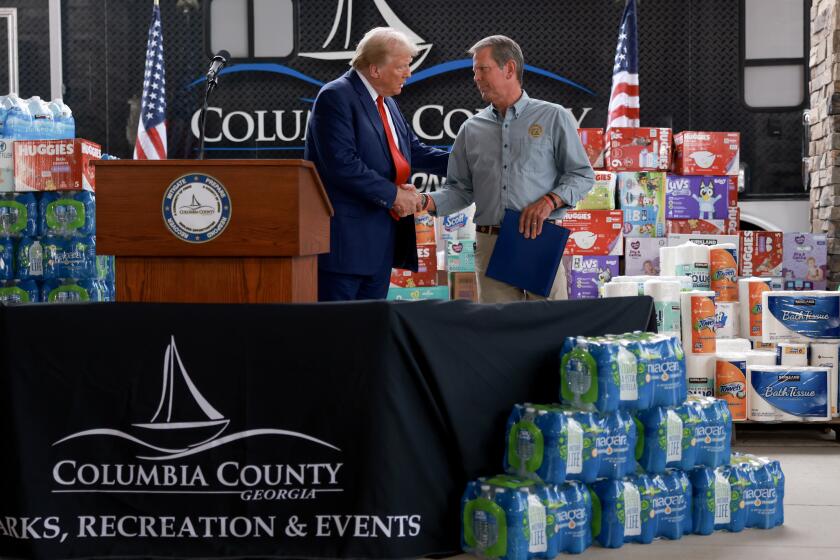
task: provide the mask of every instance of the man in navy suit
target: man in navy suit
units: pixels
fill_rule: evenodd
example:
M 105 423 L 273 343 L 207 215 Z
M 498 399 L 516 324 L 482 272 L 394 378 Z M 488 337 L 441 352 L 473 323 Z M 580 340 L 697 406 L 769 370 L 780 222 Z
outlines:
M 411 75 L 410 64 L 418 49 L 404 34 L 391 28 L 377 28 L 368 32 L 360 42 L 351 61 L 352 69 L 320 90 L 313 107 L 306 136 L 305 159 L 314 162 L 334 208 L 330 231 L 330 253 L 319 255 L 318 290 L 320 302 L 386 298 L 392 268 L 418 269 L 413 213 L 417 204 L 418 193 L 408 182 L 411 169 L 419 169 L 445 176 L 449 153 L 422 144 L 413 132 L 392 97 L 400 93 L 405 82 Z

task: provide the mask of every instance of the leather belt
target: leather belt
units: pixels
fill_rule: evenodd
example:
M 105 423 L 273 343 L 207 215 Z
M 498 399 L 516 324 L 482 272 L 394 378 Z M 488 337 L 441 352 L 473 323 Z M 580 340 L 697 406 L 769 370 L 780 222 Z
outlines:
M 476 231 L 480 233 L 495 235 L 498 235 L 500 228 L 499 226 L 476 225 Z

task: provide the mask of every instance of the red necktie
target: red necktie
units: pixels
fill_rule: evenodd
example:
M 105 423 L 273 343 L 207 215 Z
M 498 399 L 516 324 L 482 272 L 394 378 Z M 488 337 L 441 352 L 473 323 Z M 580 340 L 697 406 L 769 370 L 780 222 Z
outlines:
M 410 174 L 410 166 L 397 146 L 388 121 L 384 105 L 384 97 L 378 96 L 376 102 L 379 114 L 382 121 L 386 136 L 390 153 L 395 166 L 396 173 L 395 178 L 395 184 L 398 186 L 407 182 Z M 391 216 L 396 220 L 400 219 L 399 215 L 392 209 L 390 212 Z

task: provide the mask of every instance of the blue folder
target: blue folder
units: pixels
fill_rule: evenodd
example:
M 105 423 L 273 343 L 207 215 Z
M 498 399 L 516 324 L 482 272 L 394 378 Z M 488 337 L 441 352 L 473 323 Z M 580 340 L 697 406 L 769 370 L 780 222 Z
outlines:
M 507 209 L 501 225 L 496 244 L 488 265 L 486 276 L 545 297 L 549 296 L 570 233 L 568 229 L 547 221 L 543 224 L 542 233 L 534 239 L 527 239 L 519 231 L 520 212 Z

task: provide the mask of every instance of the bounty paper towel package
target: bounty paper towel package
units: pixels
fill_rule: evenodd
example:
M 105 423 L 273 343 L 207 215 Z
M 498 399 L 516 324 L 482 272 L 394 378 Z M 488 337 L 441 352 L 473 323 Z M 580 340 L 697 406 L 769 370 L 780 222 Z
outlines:
M 656 276 L 660 274 L 660 248 L 667 245 L 667 238 L 640 238 L 628 238 L 625 242 L 625 275 L 645 275 Z
M 783 278 L 783 290 L 824 290 L 827 286 L 826 274 L 827 262 L 827 247 L 826 236 L 808 233 L 787 233 L 783 234 L 783 266 L 781 274 Z
M 608 171 L 595 171 L 595 183 L 582 200 L 575 205 L 575 210 L 615 210 L 616 174 Z
M 569 299 L 594 299 L 599 297 L 599 290 L 615 276 L 619 273 L 619 256 L 595 256 L 573 255 L 562 259 L 566 272 Z
M 762 277 L 770 277 L 781 276 L 783 259 L 783 232 L 753 231 L 740 231 L 739 275 L 743 277 L 755 276 Z
M 651 172 L 619 172 L 618 177 L 619 202 L 624 214 L 624 234 L 628 237 L 663 237 L 665 233 L 665 173 Z
M 693 176 L 684 176 L 668 174 L 665 200 L 666 210 L 665 215 L 666 219 L 686 219 L 719 220 L 728 218 L 728 202 L 729 178 L 724 176 L 713 177 Z
M 763 292 L 762 297 L 762 339 L 766 342 L 822 342 L 840 339 L 840 292 L 820 291 L 779 291 L 777 292 Z

